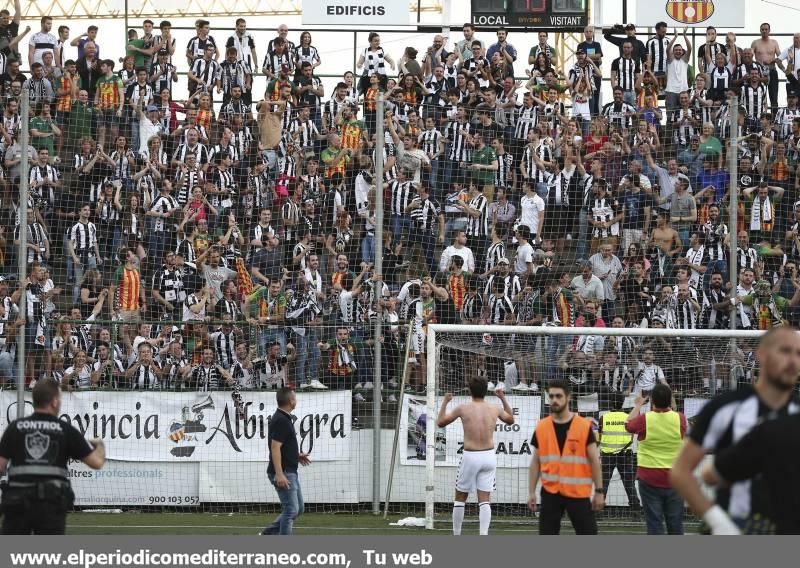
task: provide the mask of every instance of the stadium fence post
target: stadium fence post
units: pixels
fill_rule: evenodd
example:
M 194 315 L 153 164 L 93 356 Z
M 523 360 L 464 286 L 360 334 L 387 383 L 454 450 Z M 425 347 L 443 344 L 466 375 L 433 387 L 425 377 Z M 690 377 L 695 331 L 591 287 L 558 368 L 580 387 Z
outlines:
M 728 100 L 730 127 L 730 146 L 728 151 L 730 184 L 729 189 L 729 239 L 730 243 L 729 266 L 731 293 L 736 294 L 738 282 L 738 260 L 737 255 L 738 233 L 738 185 L 737 181 L 738 171 L 738 137 L 739 133 L 738 116 L 738 98 L 734 96 Z M 730 317 L 730 330 L 736 330 L 736 317 L 739 307 L 734 305 L 732 317 Z M 737 389 L 737 382 L 732 372 L 728 378 L 731 390 Z M 730 337 L 730 349 L 731 357 L 736 351 L 736 337 Z M 712 394 L 716 391 L 716 379 L 712 383 Z
M 403 403 L 405 396 L 405 389 L 407 382 L 408 369 L 412 335 L 414 323 L 412 321 L 408 326 L 406 338 L 406 345 L 404 353 L 404 360 L 403 369 L 400 386 L 400 398 L 398 402 L 399 406 L 397 413 L 394 435 L 393 447 L 388 475 L 383 517 L 385 520 L 388 516 L 388 508 L 390 504 L 396 460 L 399 444 L 399 440 L 401 421 L 404 418 L 403 413 Z
M 375 319 L 374 336 L 373 423 L 373 463 L 372 512 L 376 515 L 380 515 L 381 489 L 380 473 L 381 469 L 381 408 L 382 396 L 381 391 L 382 349 L 381 340 L 383 311 L 379 308 L 382 297 L 383 283 L 382 279 L 374 282 L 373 293 L 378 315 Z M 374 241 L 375 251 L 375 260 L 374 273 L 382 276 L 383 264 L 383 181 L 384 101 L 383 93 L 379 92 L 376 101 L 376 141 L 380 141 L 380 151 L 376 144 L 375 157 L 375 237 Z
M 30 90 L 25 88 L 20 99 L 20 116 L 21 120 L 20 131 L 21 158 L 20 165 L 19 204 L 18 210 L 20 231 L 19 232 L 18 263 L 18 277 L 20 285 L 24 284 L 27 268 L 27 241 L 28 213 L 27 208 L 29 188 L 29 158 L 28 154 L 30 111 Z M 17 418 L 22 418 L 24 414 L 24 398 L 26 375 L 26 329 L 29 324 L 38 325 L 34 322 L 27 322 L 18 329 L 17 350 L 18 383 L 17 388 Z M 26 294 L 24 290 L 19 299 L 19 313 L 24 319 L 27 314 L 27 309 L 25 305 Z M 34 372 L 40 371 L 34 368 Z
M 433 325 L 428 325 L 426 353 L 427 361 L 426 394 L 426 471 L 425 504 L 426 517 L 425 528 L 431 531 L 434 527 L 435 481 L 436 426 L 435 420 L 436 406 L 436 374 L 437 368 L 436 331 Z

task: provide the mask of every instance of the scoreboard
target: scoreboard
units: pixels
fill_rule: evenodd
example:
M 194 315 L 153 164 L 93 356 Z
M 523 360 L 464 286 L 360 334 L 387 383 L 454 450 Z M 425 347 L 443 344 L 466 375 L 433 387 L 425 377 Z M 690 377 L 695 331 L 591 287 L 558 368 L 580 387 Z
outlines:
M 471 0 L 472 18 L 472 23 L 478 26 L 499 26 L 572 29 L 580 29 L 588 25 L 588 0 Z

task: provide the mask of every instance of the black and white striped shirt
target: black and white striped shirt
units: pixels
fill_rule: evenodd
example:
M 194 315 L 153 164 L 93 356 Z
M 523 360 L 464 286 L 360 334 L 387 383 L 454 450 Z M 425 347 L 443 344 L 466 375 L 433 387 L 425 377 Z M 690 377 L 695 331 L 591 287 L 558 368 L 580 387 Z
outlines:
M 448 156 L 449 160 L 456 162 L 467 162 L 471 161 L 471 150 L 467 142 L 467 134 L 471 134 L 474 130 L 472 124 L 466 122 L 462 123 L 456 121 L 452 121 L 447 124 L 446 135 L 450 145 L 450 150 Z
M 665 36 L 661 38 L 654 36 L 647 41 L 646 50 L 651 62 L 651 70 L 655 73 L 666 73 L 670 40 L 669 38 Z
M 697 109 L 693 106 L 688 108 L 677 108 L 669 114 L 668 123 L 675 127 L 673 137 L 676 144 L 683 146 L 687 146 L 690 142 L 692 137 L 699 133 L 699 129 L 695 127 L 698 117 Z
M 220 64 L 219 77 L 223 91 L 226 95 L 230 95 L 231 91 L 234 86 L 239 86 L 244 93 L 246 89 L 245 77 L 248 73 L 247 68 L 245 63 L 241 61 L 236 61 L 232 63 L 226 60 Z
M 621 206 L 616 199 L 603 197 L 603 198 L 593 200 L 591 210 L 592 219 L 599 224 L 601 222 L 608 223 L 615 219 L 621 210 Z M 609 236 L 620 236 L 620 223 L 616 222 L 604 228 L 597 226 L 592 227 L 592 238 L 606 238 Z
M 530 145 L 526 146 L 523 154 L 522 161 L 525 167 L 526 178 L 535 183 L 546 183 L 551 177 L 548 171 L 539 168 L 534 160 L 534 156 L 538 156 L 543 162 L 552 162 L 552 151 L 548 145 L 540 142 L 537 146 L 533 147 Z
M 278 78 L 282 66 L 286 65 L 289 66 L 291 72 L 293 65 L 290 53 L 288 50 L 284 50 L 283 53 L 279 54 L 275 52 L 268 52 L 265 56 L 262 66 L 262 71 L 270 74 Z
M 482 316 L 484 305 L 483 295 L 479 294 L 471 295 L 467 294 L 464 299 L 464 300 L 461 312 L 461 317 L 462 321 L 479 320 Z
M 187 46 L 187 50 L 192 56 L 193 60 L 202 59 L 206 46 L 211 45 L 217 50 L 217 45 L 213 37 L 209 35 L 206 39 L 202 39 L 198 36 L 196 36 L 190 40 Z
M 412 182 L 408 181 L 404 182 L 390 181 L 391 197 L 391 214 L 400 216 L 405 215 L 405 211 L 407 207 L 416 195 L 416 185 Z
M 800 108 L 791 109 L 787 107 L 778 109 L 776 113 L 774 124 L 779 127 L 778 135 L 780 139 L 787 140 L 792 134 L 792 124 L 794 119 L 800 117 Z
M 347 98 L 339 100 L 334 96 L 324 104 L 323 110 L 324 114 L 328 116 L 325 126 L 327 130 L 332 131 L 336 129 L 335 120 L 343 105 L 347 104 L 349 102 Z
M 794 395 L 782 408 L 774 410 L 764 403 L 750 384 L 740 386 L 736 391 L 727 392 L 715 398 L 704 405 L 687 435 L 707 453 L 718 453 L 735 444 L 757 425 L 765 421 L 800 413 L 800 404 Z M 765 521 L 769 519 L 765 501 L 761 496 L 766 494 L 762 478 L 735 483 L 728 487 L 721 487 L 716 492 L 716 502 L 734 518 L 755 520 L 760 516 Z
M 94 223 L 90 222 L 84 223 L 79 222 L 72 226 L 70 233 L 70 239 L 74 248 L 75 253 L 83 263 L 89 256 L 95 256 L 95 247 L 97 243 L 97 231 Z
M 431 130 L 426 130 L 421 133 L 418 138 L 419 147 L 429 158 L 438 152 L 441 140 L 442 140 L 442 135 L 436 128 Z
M 503 278 L 504 288 L 504 296 L 510 298 L 516 297 L 521 292 L 521 281 L 518 275 L 514 274 L 509 274 Z M 492 293 L 494 282 L 496 278 L 500 278 L 498 274 L 493 274 L 488 278 L 485 289 L 487 296 Z
M 722 223 L 714 223 L 707 221 L 702 227 L 702 231 L 705 237 L 705 249 L 708 255 L 709 260 L 725 260 L 729 249 L 725 245 L 724 241 L 729 232 L 726 224 Z
M 194 61 L 191 71 L 209 91 L 215 85 L 216 81 L 221 79 L 221 69 L 220 65 L 217 61 L 201 58 Z
M 201 364 L 194 368 L 190 376 L 190 383 L 194 389 L 204 392 L 214 390 L 218 390 L 224 386 L 224 379 L 214 363 L 210 368 Z
M 708 289 L 708 291 L 702 290 L 702 296 L 700 322 L 700 326 L 704 329 L 729 329 L 729 317 L 727 312 L 714 309 L 713 305 L 723 303 L 727 298 L 726 294 L 721 290 Z
M 193 146 L 190 146 L 186 143 L 182 143 L 176 148 L 172 158 L 175 161 L 185 162 L 188 153 L 193 153 L 197 159 L 197 164 L 203 165 L 209 162 L 209 155 L 207 147 L 200 142 Z
M 28 245 L 34 245 L 40 248 L 35 251 L 29 247 L 27 251 L 27 263 L 30 264 L 34 262 L 40 263 L 45 263 L 44 252 L 47 235 L 44 229 L 37 220 L 28 224 L 27 239 Z M 14 240 L 19 241 L 21 226 L 17 224 L 14 230 Z
M 488 272 L 496 266 L 501 258 L 506 258 L 505 244 L 500 240 L 492 243 L 487 250 L 485 264 L 485 272 Z M 493 276 L 490 276 L 488 283 L 487 281 L 487 293 L 491 290 L 488 286 Z
M 469 217 L 466 232 L 467 236 L 480 237 L 485 237 L 489 235 L 488 206 L 488 200 L 484 195 L 480 194 L 470 200 L 468 204 L 470 208 L 477 210 L 481 213 L 478 217 Z
M 733 75 L 728 67 L 724 66 L 721 68 L 714 66 L 710 73 L 710 88 L 718 92 L 718 99 L 720 95 L 719 93 L 723 93 L 731 88 L 733 79 Z
M 492 294 L 489 299 L 488 306 L 488 324 L 506 324 L 506 318 L 514 315 L 514 308 L 510 299 L 505 295 L 500 296 L 496 294 Z
M 131 378 L 131 383 L 130 388 L 137 390 L 153 390 L 160 389 L 161 385 L 158 377 L 157 370 L 160 372 L 160 366 L 155 360 L 149 365 L 140 365 Z
M 310 119 L 304 122 L 303 123 L 298 119 L 291 123 L 290 132 L 293 136 L 297 136 L 297 143 L 301 149 L 312 149 L 316 141 L 320 134 L 314 122 Z
M 301 216 L 300 205 L 293 200 L 290 199 L 283 204 L 281 211 L 281 216 L 283 220 L 293 223 L 292 225 L 286 224 L 285 227 L 285 237 L 288 242 L 294 241 L 297 229 L 296 228 Z
M 235 360 L 235 350 L 236 340 L 235 333 L 232 331 L 226 334 L 223 330 L 211 334 L 211 336 L 215 350 L 217 364 L 228 370 L 233 364 Z
M 160 195 L 151 203 L 150 212 L 165 213 L 172 210 L 178 209 L 180 206 L 177 200 L 170 195 Z M 164 232 L 167 227 L 165 218 L 161 217 L 154 217 L 152 229 L 156 232 Z
M 632 58 L 619 57 L 612 62 L 612 71 L 617 71 L 617 84 L 625 91 L 634 91 L 636 84 L 636 76 L 641 73 L 639 61 Z
M 676 329 L 696 329 L 697 327 L 699 314 L 696 311 L 694 305 L 689 299 L 683 302 L 677 301 L 674 306 L 674 319 L 673 319 Z
M 514 159 L 512 154 L 508 152 L 504 152 L 503 154 L 498 154 L 496 155 L 498 162 L 498 169 L 495 173 L 494 183 L 497 187 L 504 188 L 511 188 L 513 184 Z
M 768 99 L 768 94 L 766 86 L 759 82 L 755 87 L 747 83 L 742 86 L 740 102 L 746 111 L 748 119 L 758 119 L 765 110 Z
M 438 219 L 441 212 L 441 207 L 437 201 L 430 199 L 426 199 L 421 202 L 420 207 L 411 211 L 410 216 L 416 227 L 424 234 L 435 234 L 438 226 Z
M 538 106 L 534 105 L 528 108 L 523 105 L 519 105 L 517 108 L 517 112 L 514 135 L 514 139 L 523 143 L 527 141 L 529 131 L 537 125 L 538 121 L 538 115 L 539 111 Z
M 610 126 L 615 126 L 620 129 L 629 128 L 631 123 L 631 115 L 635 113 L 636 109 L 632 106 L 624 102 L 612 102 L 605 105 L 600 114 L 607 119 Z
M 758 261 L 758 253 L 754 248 L 750 247 L 747 250 L 737 247 L 737 251 L 738 265 L 740 270 L 747 268 L 754 269 Z

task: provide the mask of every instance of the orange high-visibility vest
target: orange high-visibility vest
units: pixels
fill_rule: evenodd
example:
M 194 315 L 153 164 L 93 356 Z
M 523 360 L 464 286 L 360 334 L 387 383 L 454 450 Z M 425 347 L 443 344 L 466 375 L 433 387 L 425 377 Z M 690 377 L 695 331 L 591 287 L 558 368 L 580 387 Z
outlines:
M 587 440 L 591 426 L 591 421 L 576 414 L 572 419 L 562 453 L 559 448 L 552 417 L 545 417 L 538 425 L 535 432 L 541 469 L 540 477 L 543 489 L 550 493 L 572 498 L 590 498 L 592 493 L 592 473 L 587 451 Z

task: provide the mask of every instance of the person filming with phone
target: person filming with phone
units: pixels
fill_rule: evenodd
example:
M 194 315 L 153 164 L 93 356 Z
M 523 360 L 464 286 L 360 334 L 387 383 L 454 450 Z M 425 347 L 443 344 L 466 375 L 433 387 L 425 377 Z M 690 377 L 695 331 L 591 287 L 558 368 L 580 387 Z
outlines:
M 683 414 L 672 409 L 675 405 L 671 389 L 667 384 L 659 382 L 652 388 L 649 399 L 637 394 L 633 408 L 625 422 L 625 428 L 629 433 L 638 435 L 637 474 L 640 495 L 648 534 L 664 534 L 664 524 L 669 535 L 683 535 L 684 501 L 672 487 L 669 478 L 672 465 L 680 450 L 687 427 L 687 421 Z M 642 414 L 642 407 L 648 402 L 652 402 L 650 411 Z

